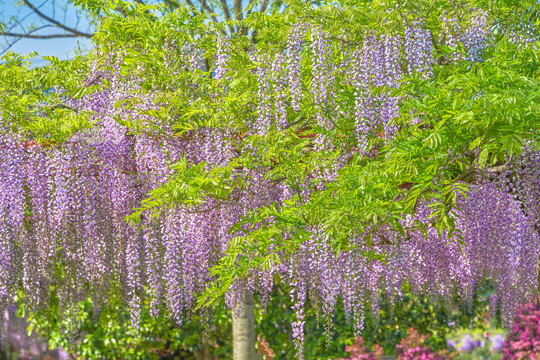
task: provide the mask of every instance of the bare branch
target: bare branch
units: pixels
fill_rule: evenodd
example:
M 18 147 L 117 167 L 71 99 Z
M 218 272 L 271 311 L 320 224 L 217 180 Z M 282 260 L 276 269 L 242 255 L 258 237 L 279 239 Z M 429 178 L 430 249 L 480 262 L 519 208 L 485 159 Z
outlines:
M 235 19 L 240 22 L 242 19 L 242 13 L 241 0 L 234 0 L 234 9 Z M 237 33 L 240 33 L 242 30 L 241 26 L 239 24 L 237 27 Z
M 269 1 L 268 0 L 264 0 L 261 6 L 261 9 L 258 11 L 263 12 L 266 10 L 266 9 L 269 3 Z
M 3 55 L 9 50 L 18 42 L 23 38 L 19 36 L 15 36 L 16 38 L 12 41 L 6 45 L 7 46 L 1 50 L 3 51 L 0 51 L 0 56 Z M 34 32 L 41 30 L 45 28 L 52 27 L 52 25 L 45 25 L 34 29 L 26 33 L 25 35 L 29 35 Z M 17 24 L 21 26 L 23 25 L 20 25 L 19 21 L 17 19 Z M 13 27 L 8 30 L 11 30 L 15 27 Z
M 90 38 L 94 35 L 93 34 L 85 33 L 72 28 L 68 27 L 54 19 L 44 14 L 37 8 L 27 0 L 23 0 L 24 3 L 35 13 L 42 18 L 62 29 L 80 37 L 85 37 Z
M 229 9 L 227 3 L 226 5 L 226 0 L 220 0 L 221 4 L 223 8 L 223 10 L 225 14 L 226 20 L 229 20 L 231 17 Z
M 217 23 L 218 21 L 214 14 L 214 9 L 208 6 L 206 2 L 206 0 L 202 0 L 201 3 L 204 9 L 207 13 L 211 14 L 211 17 L 213 21 Z
M 508 170 L 509 168 L 509 163 L 498 166 L 495 166 L 487 168 L 486 170 L 491 173 L 501 173 Z
M 220 0 L 225 16 L 226 21 L 227 20 L 230 20 L 231 18 L 230 12 L 228 6 L 226 2 L 226 0 Z M 234 28 L 229 25 L 228 24 L 229 29 L 231 32 L 232 35 L 234 32 Z
M 436 1 L 437 0 L 433 0 L 432 4 L 431 5 L 427 11 L 424 17 L 427 18 L 430 12 L 434 6 Z
M 192 8 L 195 9 L 195 7 L 191 0 L 186 0 L 187 4 Z
M 3 49 L 0 52 L 0 56 L 4 55 L 8 51 L 19 41 L 21 40 L 20 36 L 19 38 L 17 38 L 10 43 Z
M 25 34 L 9 33 L 5 33 L 1 32 L 0 35 L 5 36 L 24 38 L 37 39 L 45 39 L 62 38 L 66 38 L 81 37 L 81 36 L 74 34 L 59 34 L 41 35 Z M 90 36 L 87 36 L 92 38 L 93 34 L 88 34 Z

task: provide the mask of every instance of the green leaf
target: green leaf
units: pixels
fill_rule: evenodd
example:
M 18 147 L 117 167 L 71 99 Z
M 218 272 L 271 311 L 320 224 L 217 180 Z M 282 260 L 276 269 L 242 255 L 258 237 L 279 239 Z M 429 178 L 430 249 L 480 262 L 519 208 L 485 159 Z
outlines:
M 487 148 L 483 148 L 478 157 L 478 164 L 480 167 L 484 167 L 486 163 L 488 155 L 489 155 L 489 151 Z

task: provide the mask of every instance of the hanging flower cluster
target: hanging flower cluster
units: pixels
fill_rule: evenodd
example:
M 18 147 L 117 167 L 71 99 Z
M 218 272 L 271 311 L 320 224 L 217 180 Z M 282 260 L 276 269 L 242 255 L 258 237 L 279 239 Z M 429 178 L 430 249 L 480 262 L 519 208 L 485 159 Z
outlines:
M 407 70 L 411 76 L 414 72 L 420 73 L 423 78 L 431 78 L 433 75 L 432 67 L 434 62 L 432 34 L 427 30 L 426 31 L 423 21 L 419 20 L 411 24 L 406 24 L 405 29 L 404 46 L 406 50 Z
M 215 278 L 209 270 L 217 264 L 237 234 L 228 230 L 250 212 L 270 204 L 278 208 L 295 195 L 307 203 L 315 185 L 329 184 L 347 163 L 347 152 L 327 169 L 316 168 L 303 180 L 306 188 L 298 189 L 271 179 L 269 167 L 235 168 L 235 174 L 245 176 L 246 182 L 230 191 L 229 197 L 207 196 L 197 209 L 179 203 L 162 210 L 157 220 L 143 211 L 138 227 L 124 221 L 149 193 L 178 176 L 173 165 L 184 162 L 194 166 L 203 162 L 207 168 L 228 166 L 241 151 L 254 151 L 250 143 L 239 150 L 232 129 L 202 126 L 176 137 L 169 124 L 148 114 L 160 110 L 163 100 L 157 91 L 141 91 L 141 79 L 121 75 L 122 53 L 108 59 L 111 71 L 97 70 L 88 76 L 87 85 L 102 81 L 110 85 L 81 98 L 68 100 L 70 108 L 91 112 L 96 125 L 91 131 L 78 133 L 63 145 L 36 146 L 7 131 L 0 138 L 0 302 L 7 303 L 19 284 L 23 286 L 25 301 L 34 308 L 47 305 L 49 290 L 54 285 L 61 305 L 68 307 L 91 294 L 97 307 L 105 302 L 111 291 L 119 290 L 130 305 L 132 325 L 138 328 L 142 301 L 148 298 L 153 317 L 165 310 L 180 323 L 187 318 L 198 297 Z M 348 316 L 352 319 L 358 336 L 362 330 L 366 310 L 377 314 L 381 287 L 391 299 L 400 296 L 400 288 L 407 283 L 417 292 L 425 291 L 450 301 L 456 295 L 469 302 L 478 284 L 488 277 L 498 290 L 492 299 L 500 304 L 504 319 L 509 323 L 519 304 L 529 298 L 536 286 L 535 269 L 540 240 L 534 219 L 540 219 L 540 164 L 538 152 L 530 149 L 516 162 L 518 168 L 503 174 L 497 179 L 486 178 L 472 186 L 467 198 L 458 198 L 459 215 L 456 226 L 463 238 L 461 250 L 457 242 L 449 243 L 448 234 L 429 227 L 424 234 L 413 226 L 418 221 L 427 224 L 430 220 L 430 204 L 423 204 L 402 225 L 408 230 L 405 238 L 383 227 L 374 237 L 372 247 L 366 245 L 366 233 L 350 234 L 350 247 L 337 255 L 327 234 L 315 226 L 304 229 L 312 235 L 270 269 L 254 270 L 246 278 L 233 283 L 225 299 L 231 308 L 249 293 L 259 292 L 263 302 L 269 298 L 275 275 L 287 280 L 292 287 L 291 296 L 297 320 L 291 325 L 298 354 L 302 358 L 305 319 L 304 306 L 308 298 L 321 304 L 327 333 L 331 333 L 331 318 L 338 299 L 342 298 Z M 403 77 L 417 73 L 425 80 L 433 78 L 434 56 L 433 38 L 420 19 L 404 25 L 404 34 L 367 34 L 363 42 L 346 51 L 348 58 L 340 63 L 348 85 L 354 88 L 354 109 L 334 111 L 337 74 L 333 42 L 320 26 L 301 23 L 292 28 L 285 53 L 253 55 L 258 89 L 248 135 L 261 135 L 288 130 L 287 109 L 300 113 L 307 102 L 319 127 L 330 132 L 336 116 L 348 116 L 355 126 L 358 151 L 367 155 L 368 137 L 379 137 L 390 143 L 399 129 L 391 122 L 400 115 L 399 98 L 373 90 L 379 87 L 398 88 Z M 462 43 L 468 51 L 468 61 L 481 61 L 488 38 L 485 16 L 479 13 L 468 30 L 449 31 L 447 44 Z M 165 62 L 171 73 L 192 72 L 203 66 L 201 52 L 190 46 L 168 45 L 181 55 Z M 215 79 L 225 82 L 234 71 L 227 67 L 231 58 L 229 40 L 218 38 L 215 63 Z M 159 125 L 160 133 L 146 130 L 133 134 L 116 120 Z M 170 82 L 169 88 L 197 90 L 196 84 Z M 312 37 L 309 52 L 302 49 L 308 31 Z M 134 106 L 116 106 L 119 101 L 134 101 Z M 364 256 L 366 250 L 380 256 L 373 259 Z M 302 61 L 305 54 L 312 61 Z
M 217 45 L 216 66 L 215 76 L 218 80 L 223 78 L 228 71 L 227 67 L 227 63 L 230 59 L 229 50 L 229 40 L 219 37 L 217 41 Z
M 307 29 L 307 24 L 301 23 L 293 28 L 287 43 L 288 67 L 288 77 L 289 91 L 291 98 L 291 105 L 294 111 L 300 111 L 300 103 L 302 94 L 301 81 L 301 62 L 302 40 L 303 39 Z
M 354 55 L 352 72 L 351 77 L 356 88 L 355 113 L 355 119 L 357 135 L 360 150 L 365 153 L 367 145 L 367 138 L 383 132 L 386 141 L 392 136 L 396 128 L 387 124 L 399 114 L 398 98 L 383 93 L 376 96 L 371 95 L 371 88 L 380 86 L 396 87 L 403 75 L 401 70 L 400 39 L 396 36 L 384 35 L 379 38 L 372 35 L 366 38 L 361 49 L 357 49 Z M 411 52 L 417 49 L 410 49 Z
M 317 110 L 317 119 L 320 125 L 329 127 L 331 125 L 325 119 L 325 113 L 332 102 L 334 87 L 334 75 L 333 73 L 334 67 L 331 50 L 330 42 L 326 35 L 320 27 L 316 26 L 311 29 L 312 44 L 311 49 L 313 53 L 313 100 Z
M 472 62 L 477 62 L 482 61 L 482 57 L 488 45 L 491 40 L 492 34 L 487 23 L 487 15 L 482 12 L 475 12 L 469 22 L 469 26 L 463 26 L 459 20 L 457 14 L 450 15 L 447 13 L 440 18 L 445 28 L 443 32 L 443 43 L 454 48 L 458 48 L 460 44 L 466 52 L 466 56 L 459 53 L 454 53 L 451 60 L 466 60 Z

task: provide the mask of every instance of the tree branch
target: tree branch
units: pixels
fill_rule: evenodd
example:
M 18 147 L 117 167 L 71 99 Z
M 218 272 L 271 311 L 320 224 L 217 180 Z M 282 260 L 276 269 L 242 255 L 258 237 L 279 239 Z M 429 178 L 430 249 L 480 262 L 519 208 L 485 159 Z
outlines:
M 209 7 L 206 2 L 206 0 L 202 0 L 201 3 L 204 9 L 207 13 L 212 14 L 210 15 L 213 21 L 217 23 L 219 22 L 215 16 L 214 13 L 215 13 L 213 8 Z
M 168 6 L 170 10 L 174 10 L 178 8 L 180 5 L 178 1 L 174 0 L 163 0 L 166 5 Z M 187 2 L 190 6 L 194 7 L 191 1 L 187 0 Z
M 266 9 L 269 3 L 269 1 L 268 0 L 264 0 L 261 6 L 260 11 L 260 12 L 264 12 Z
M 508 164 L 504 164 L 504 165 L 489 167 L 491 168 L 487 168 L 488 172 L 495 173 L 500 173 L 505 171 L 508 170 L 509 167 Z
M 265 12 L 266 9 L 269 3 L 269 1 L 268 0 L 264 0 L 259 11 L 260 13 Z M 257 31 L 253 31 L 251 38 L 253 42 L 256 42 L 256 39 L 258 35 L 258 33 Z
M 231 18 L 229 9 L 227 3 L 226 5 L 226 0 L 220 0 L 223 10 L 225 14 L 226 20 L 229 20 Z
M 66 26 L 58 21 L 44 14 L 37 8 L 27 0 L 23 0 L 24 3 L 35 13 L 42 18 L 53 24 L 54 24 L 62 29 L 80 37 L 85 37 L 90 38 L 94 35 L 87 33 L 81 32 L 76 29 L 71 28 Z
M 2 32 L 0 35 L 5 36 L 24 38 L 37 39 L 45 39 L 60 38 L 64 38 L 81 37 L 81 36 L 74 34 L 62 34 L 40 35 L 24 34 L 10 33 L 6 33 Z M 88 37 L 90 37 L 94 36 L 92 34 L 88 34 L 91 35 Z
M 427 11 L 424 17 L 427 18 L 430 12 L 434 6 L 436 1 L 437 0 L 433 0 L 432 4 L 431 5 Z
M 187 3 L 191 8 L 196 9 L 194 5 L 191 0 L 186 0 Z
M 242 15 L 241 0 L 234 0 L 234 7 L 235 19 L 240 22 L 242 21 Z M 237 33 L 239 33 L 243 30 L 242 29 L 241 25 L 238 25 L 237 28 Z
M 253 0 L 249 0 L 249 2 L 247 6 L 248 7 L 255 1 Z M 251 8 L 248 12 L 248 14 L 246 15 L 250 15 L 253 10 L 253 8 Z
M 226 0 L 220 0 L 225 16 L 226 20 L 230 20 L 231 18 L 230 12 L 227 3 L 226 5 Z M 232 35 L 235 32 L 233 27 L 229 24 L 228 25 L 229 29 Z

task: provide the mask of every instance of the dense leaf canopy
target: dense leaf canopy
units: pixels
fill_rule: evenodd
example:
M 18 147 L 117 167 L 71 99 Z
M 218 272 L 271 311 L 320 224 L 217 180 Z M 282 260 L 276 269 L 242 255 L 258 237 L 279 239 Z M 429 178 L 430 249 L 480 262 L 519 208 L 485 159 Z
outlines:
M 535 294 L 540 217 L 539 114 L 538 22 L 536 1 L 342 1 L 312 5 L 288 0 L 283 11 L 246 14 L 242 22 L 213 23 L 207 14 L 183 6 L 171 13 L 158 6 L 127 5 L 118 13 L 119 2 L 79 1 L 87 9 L 107 14 L 93 38 L 95 51 L 68 62 L 49 57 L 50 66 L 30 70 L 24 57 L 9 53 L 0 67 L 1 155 L 0 195 L 1 278 L 1 297 L 5 303 L 21 287 L 26 301 L 36 306 L 46 304 L 48 288 L 54 287 L 65 307 L 90 292 L 98 302 L 119 291 L 131 305 L 133 323 L 136 327 L 141 296 L 149 296 L 156 314 L 163 307 L 178 321 L 188 316 L 189 310 L 225 295 L 231 306 L 248 292 L 259 291 L 264 302 L 277 275 L 291 283 L 298 320 L 292 327 L 301 350 L 305 296 L 319 301 L 328 320 L 339 296 L 361 330 L 365 305 L 376 311 L 381 288 L 390 296 L 397 296 L 402 283 L 451 301 L 456 294 L 468 300 L 479 282 L 489 278 L 499 290 L 493 298 L 509 321 L 519 302 Z M 231 34 L 227 26 L 245 27 L 251 31 Z

